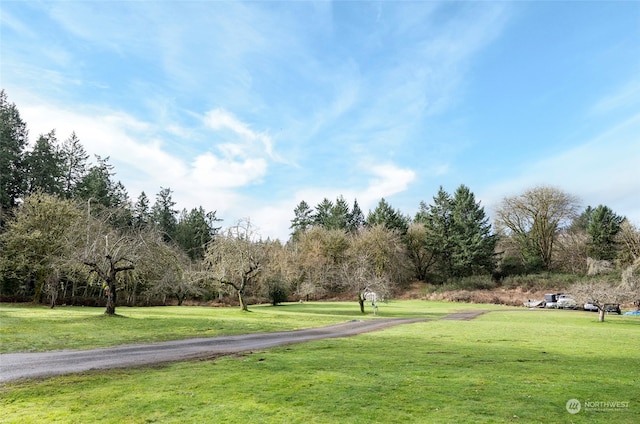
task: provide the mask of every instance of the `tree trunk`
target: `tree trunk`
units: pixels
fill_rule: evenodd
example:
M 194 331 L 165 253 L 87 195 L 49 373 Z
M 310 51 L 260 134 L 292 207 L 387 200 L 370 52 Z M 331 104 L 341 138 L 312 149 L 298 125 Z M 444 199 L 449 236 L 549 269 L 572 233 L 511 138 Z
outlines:
M 116 290 L 116 281 L 117 269 L 111 264 L 106 280 L 107 285 L 108 289 L 106 311 L 105 309 L 105 314 L 111 316 L 115 315 L 116 303 L 117 299 Z
M 244 297 L 245 288 L 247 282 L 244 278 L 243 281 L 240 285 L 235 284 L 231 282 L 222 280 L 221 283 L 225 285 L 231 286 L 236 292 L 239 300 L 240 308 L 243 311 L 248 311 L 248 306 Z
M 50 293 L 49 292 L 50 298 L 50 308 L 53 309 L 55 308 L 57 300 L 59 294 L 57 286 L 51 286 L 49 287 Z M 57 282 L 49 282 L 46 284 L 57 284 Z
M 237 291 L 240 305 L 240 309 L 243 311 L 248 312 L 248 307 L 244 298 L 244 293 L 240 290 Z
M 365 314 L 365 305 L 364 307 L 365 300 L 364 296 L 361 295 L 363 294 L 359 294 L 358 297 L 358 301 L 360 306 L 360 310 L 362 314 Z
M 39 304 L 41 301 L 42 297 L 42 293 L 44 282 L 45 277 L 44 276 L 44 271 L 40 270 L 36 273 L 35 288 L 33 302 Z
M 107 296 L 107 302 L 106 307 L 105 314 L 111 316 L 115 315 L 116 303 L 117 299 L 116 294 L 116 287 L 115 280 L 111 281 L 108 281 L 107 284 L 108 291 Z
M 604 322 L 605 315 L 605 311 L 604 306 L 603 308 L 599 308 L 599 317 L 598 321 L 600 322 Z

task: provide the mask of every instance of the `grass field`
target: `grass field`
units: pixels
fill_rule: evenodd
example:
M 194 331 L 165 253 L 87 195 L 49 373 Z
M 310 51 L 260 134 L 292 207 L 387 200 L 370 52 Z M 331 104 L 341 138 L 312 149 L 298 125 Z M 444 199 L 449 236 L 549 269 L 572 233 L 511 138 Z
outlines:
M 0 304 L 0 353 L 17 352 L 32 352 L 61 349 L 78 349 L 111 346 L 130 343 L 149 342 L 181 339 L 191 337 L 210 337 L 268 331 L 289 330 L 334 324 L 354 319 L 374 319 L 382 317 L 416 317 L 439 318 L 453 311 L 470 307 L 461 303 L 408 301 L 404 302 L 390 302 L 381 304 L 376 317 L 368 306 L 365 315 L 361 314 L 357 302 L 323 302 L 293 303 L 275 307 L 268 305 L 253 305 L 248 313 L 229 307 L 119 307 L 115 318 L 104 315 L 104 308 L 72 307 L 59 307 L 52 309 L 47 307 L 17 304 Z M 473 308 L 497 309 L 495 305 L 477 305 Z
M 469 322 L 436 320 L 397 327 L 360 336 L 292 345 L 237 356 L 170 364 L 166 366 L 98 372 L 5 384 L 0 390 L 0 422 L 129 423 L 166 422 L 170 423 L 237 422 L 279 423 L 481 423 L 497 422 L 548 423 L 640 423 L 640 319 L 607 315 L 607 322 L 597 323 L 597 315 L 583 312 L 511 310 L 494 306 L 410 301 L 381 305 L 379 316 L 424 316 L 438 318 L 456 310 L 486 308 L 494 311 Z M 73 325 L 85 340 L 75 345 L 92 347 L 94 342 L 84 334 L 102 328 L 102 323 L 124 325 L 102 339 L 126 340 L 120 333 L 132 328 L 138 340 L 151 336 L 154 327 L 172 337 L 193 335 L 185 327 L 203 331 L 209 318 L 228 331 L 237 332 L 306 327 L 362 318 L 352 304 L 328 303 L 253 308 L 252 314 L 209 308 L 178 308 L 118 309 L 126 318 L 94 317 L 97 310 L 63 309 L 53 312 L 39 308 L 0 306 L 0 327 L 3 346 L 19 328 L 39 326 L 24 337 L 24 343 L 47 334 L 48 315 L 70 313 L 65 324 L 62 316 L 53 327 Z M 576 414 L 567 413 L 566 403 L 571 399 L 579 399 L 583 408 Z M 144 318 L 155 322 L 143 325 L 135 322 Z M 72 340 L 74 331 L 67 330 Z

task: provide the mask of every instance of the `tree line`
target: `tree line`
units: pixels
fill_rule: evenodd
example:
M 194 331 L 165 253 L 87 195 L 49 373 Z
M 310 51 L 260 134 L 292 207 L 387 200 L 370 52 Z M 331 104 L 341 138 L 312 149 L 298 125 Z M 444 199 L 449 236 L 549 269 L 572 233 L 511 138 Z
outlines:
M 4 299 L 23 298 L 69 303 L 88 302 L 105 305 L 107 314 L 113 314 L 117 305 L 157 304 L 173 298 L 180 304 L 189 298 L 202 301 L 223 300 L 233 296 L 243 310 L 253 301 L 281 302 L 291 297 L 306 299 L 349 295 L 358 301 L 363 312 L 366 293 L 374 291 L 381 296 L 390 296 L 416 280 L 437 284 L 473 277 L 484 277 L 499 280 L 510 275 L 549 271 L 585 273 L 589 257 L 621 267 L 637 262 L 640 255 L 640 232 L 633 224 L 604 205 L 580 211 L 577 198 L 554 187 L 533 187 L 516 196 L 505 197 L 497 208 L 493 225 L 470 188 L 462 184 L 451 195 L 441 187 L 429 203 L 421 201 L 413 218 L 392 207 L 384 198 L 366 216 L 355 199 L 351 206 L 341 195 L 334 202 L 326 198 L 313 208 L 303 200 L 294 208 L 289 240 L 263 240 L 248 219 L 222 229 L 216 213 L 200 208 L 178 211 L 169 188 L 160 188 L 153 204 L 143 191 L 133 202 L 106 158 L 96 157 L 92 163 L 75 132 L 60 143 L 54 131 L 42 135 L 29 147 L 28 130 L 15 105 L 0 91 L 0 294 Z

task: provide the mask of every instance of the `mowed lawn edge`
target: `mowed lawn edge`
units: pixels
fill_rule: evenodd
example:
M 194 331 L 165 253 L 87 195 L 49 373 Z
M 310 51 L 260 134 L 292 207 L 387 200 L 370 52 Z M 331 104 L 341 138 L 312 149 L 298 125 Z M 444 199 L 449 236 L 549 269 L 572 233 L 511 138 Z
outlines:
M 0 303 L 0 353 L 36 352 L 65 349 L 85 349 L 193 338 L 210 337 L 312 328 L 354 320 L 388 318 L 426 318 L 437 319 L 455 311 L 480 309 L 489 310 L 501 309 L 495 305 L 475 305 L 444 302 L 408 301 L 390 301 L 380 305 L 376 316 L 368 306 L 365 314 L 361 314 L 357 302 L 321 302 L 289 303 L 274 307 L 270 305 L 253 305 L 249 313 L 230 307 L 206 307 L 184 306 L 152 307 L 118 307 L 116 316 L 106 316 L 103 308 L 75 307 L 58 307 L 50 310 L 47 306 Z
M 595 314 L 564 311 L 497 311 L 469 321 L 438 320 L 401 326 L 353 337 L 312 342 L 210 360 L 176 363 L 160 367 L 106 371 L 6 384 L 1 390 L 2 422 L 241 422 L 290 423 L 513 422 L 633 423 L 640 417 L 640 394 L 635 370 L 640 369 L 640 320 L 608 315 L 606 323 L 598 323 Z M 572 399 L 580 401 L 583 408 L 575 415 L 567 412 L 567 402 Z M 602 402 L 610 402 L 616 407 L 594 408 Z

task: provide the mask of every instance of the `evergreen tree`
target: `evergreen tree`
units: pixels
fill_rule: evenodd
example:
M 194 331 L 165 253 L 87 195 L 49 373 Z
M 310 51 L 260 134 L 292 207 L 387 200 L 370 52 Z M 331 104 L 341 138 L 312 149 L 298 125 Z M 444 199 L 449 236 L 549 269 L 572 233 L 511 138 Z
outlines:
M 152 208 L 152 218 L 157 227 L 163 234 L 163 238 L 166 242 L 172 240 L 175 234 L 177 222 L 176 216 L 178 211 L 173 209 L 176 203 L 172 199 L 172 190 L 169 188 L 161 188 L 160 192 L 156 196 L 156 201 Z
M 586 231 L 590 238 L 588 245 L 588 251 L 590 256 L 601 260 L 611 260 L 615 258 L 616 254 L 616 236 L 620 231 L 621 225 L 625 218 L 614 213 L 612 209 L 604 205 L 600 205 L 590 212 Z
M 366 221 L 367 225 L 371 227 L 378 225 L 383 225 L 388 229 L 398 231 L 399 235 L 404 235 L 408 229 L 409 219 L 402 214 L 399 210 L 394 210 L 384 198 L 382 198 L 374 210 L 369 212 Z
M 151 216 L 150 203 L 149 199 L 144 191 L 138 196 L 138 198 L 133 209 L 133 217 L 132 219 L 134 227 L 139 229 L 146 228 L 150 224 L 151 220 Z
M 356 198 L 354 201 L 353 207 L 348 217 L 347 230 L 352 233 L 356 232 L 364 227 L 365 223 L 365 218 L 363 212 L 360 208 Z
M 333 203 L 328 199 L 324 198 L 322 202 L 315 207 L 315 211 L 313 217 L 313 224 L 328 229 L 330 224 L 331 211 L 333 207 Z
M 72 198 L 78 186 L 87 173 L 88 161 L 89 156 L 74 132 L 73 131 L 69 138 L 63 142 L 60 152 L 63 165 L 62 166 L 63 173 L 62 178 L 62 188 L 65 198 Z
M 419 211 L 416 215 L 415 221 L 424 224 L 426 230 L 425 235 L 426 236 L 425 245 L 426 250 L 433 253 L 435 260 L 435 266 L 440 274 L 445 278 L 451 276 L 452 264 L 452 254 L 453 252 L 451 235 L 452 227 L 452 200 L 449 194 L 440 186 L 438 193 L 433 199 L 433 203 L 431 206 L 421 201 Z
M 220 228 L 213 225 L 220 220 L 215 217 L 215 212 L 206 213 L 203 207 L 195 208 L 188 212 L 185 208 L 181 213 L 176 226 L 174 240 L 187 254 L 192 260 L 199 259 L 203 259 L 207 244 L 212 241 Z
M 111 200 L 112 208 L 110 221 L 115 228 L 122 229 L 130 228 L 133 223 L 133 217 L 132 206 L 127 192 L 125 187 L 120 180 L 113 185 L 112 189 Z
M 26 192 L 26 175 L 24 164 L 25 151 L 28 141 L 28 133 L 25 122 L 21 119 L 20 114 L 15 104 L 9 102 L 5 91 L 1 89 L 0 94 L 0 228 L 2 228 L 8 212 L 14 208 L 18 199 Z
M 292 228 L 292 232 L 291 236 L 293 240 L 298 240 L 301 234 L 305 232 L 309 228 L 313 225 L 314 220 L 312 211 L 308 204 L 303 199 L 296 207 L 294 210 L 294 218 L 291 222 L 290 230 Z
M 586 206 L 588 207 L 578 216 L 574 218 L 569 228 L 570 231 L 575 232 L 586 232 L 594 209 L 590 206 Z
M 451 256 L 452 274 L 456 277 L 461 277 L 483 273 L 491 273 L 495 267 L 495 247 L 497 240 L 496 236 L 491 233 L 491 226 L 480 203 L 475 201 L 475 196 L 466 186 L 461 185 L 454 194 L 452 201 L 452 229 L 451 234 L 453 251 Z
M 58 150 L 57 141 L 55 134 L 55 130 L 53 130 L 45 135 L 40 135 L 33 148 L 26 156 L 25 161 L 27 172 L 27 189 L 30 194 L 39 191 L 47 194 L 56 195 L 62 194 L 63 188 L 62 180 L 63 174 L 63 160 Z
M 326 224 L 326 229 L 334 229 L 343 230 L 347 228 L 350 214 L 348 203 L 346 201 L 342 196 L 339 196 L 336 201 L 331 208 L 329 214 L 328 220 Z
M 77 197 L 93 204 L 97 204 L 105 208 L 110 208 L 118 206 L 122 203 L 122 195 L 119 191 L 119 187 L 123 189 L 122 184 L 117 185 L 111 179 L 115 175 L 112 171 L 114 166 L 108 163 L 109 157 L 103 158 L 95 154 L 97 164 L 91 166 L 87 173 L 77 185 L 76 190 Z
M 94 214 L 108 214 L 108 222 L 118 230 L 124 230 L 133 226 L 133 218 L 132 207 L 125 187 L 120 181 L 114 182 L 113 177 L 114 176 L 113 167 L 109 162 L 109 157 L 103 158 L 98 155 L 95 155 L 97 163 L 91 166 L 88 171 L 81 179 L 74 188 L 73 193 L 74 198 L 83 200 L 87 203 L 87 207 L 90 212 Z
M 466 186 L 462 185 L 456 190 L 452 198 L 441 186 L 432 204 L 428 206 L 422 201 L 415 222 L 424 224 L 426 241 L 425 245 L 426 251 L 433 253 L 438 272 L 444 278 L 458 278 L 483 273 L 489 273 L 493 271 L 495 264 L 495 255 L 494 251 L 497 240 L 495 235 L 491 233 L 491 227 L 482 207 L 476 202 L 473 194 Z

